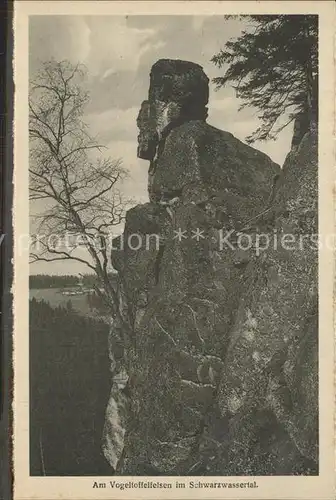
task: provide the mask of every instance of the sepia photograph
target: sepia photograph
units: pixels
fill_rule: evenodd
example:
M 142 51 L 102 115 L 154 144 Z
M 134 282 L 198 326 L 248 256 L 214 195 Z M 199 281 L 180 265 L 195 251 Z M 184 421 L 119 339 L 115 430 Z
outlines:
M 123 9 L 122 2 L 83 2 L 92 7 L 81 11 L 77 2 L 27 2 L 25 23 L 17 21 L 18 45 L 27 52 L 21 66 L 17 63 L 17 106 L 24 105 L 24 111 L 15 115 L 16 130 L 22 130 L 22 142 L 16 141 L 18 165 L 16 169 L 16 248 L 15 317 L 20 317 L 14 339 L 16 402 L 14 407 L 16 470 L 21 467 L 15 499 L 42 498 L 39 487 L 49 476 L 49 498 L 66 498 L 72 487 L 63 480 L 86 478 L 86 492 L 80 498 L 233 498 L 274 498 L 318 498 L 312 492 L 321 491 L 321 498 L 333 499 L 333 379 L 332 268 L 334 246 L 331 147 L 333 80 L 327 81 L 332 45 L 321 51 L 322 42 L 330 39 L 320 25 L 335 13 L 330 2 L 322 2 L 321 12 L 309 2 L 278 2 L 281 8 L 267 10 L 266 2 L 235 2 L 221 3 L 223 8 L 205 8 L 210 2 L 163 2 L 164 12 L 158 7 Z M 57 7 L 33 12 L 44 3 L 63 4 L 64 12 Z M 184 13 L 174 12 L 173 4 L 190 5 Z M 287 479 L 293 481 L 290 495 L 285 487 Z M 330 127 L 321 142 L 322 127 Z

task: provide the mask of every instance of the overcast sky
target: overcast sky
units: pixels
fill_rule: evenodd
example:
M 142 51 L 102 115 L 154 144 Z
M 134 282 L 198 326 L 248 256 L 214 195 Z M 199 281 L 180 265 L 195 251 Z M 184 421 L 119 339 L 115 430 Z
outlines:
M 240 21 L 226 20 L 221 16 L 71 16 L 31 16 L 30 21 L 30 75 L 39 69 L 41 62 L 53 58 L 57 60 L 68 59 L 75 63 L 82 62 L 88 69 L 91 99 L 86 120 L 93 132 L 98 134 L 101 142 L 107 146 L 109 155 L 115 158 L 122 158 L 124 164 L 130 171 L 131 177 L 124 187 L 125 193 L 140 203 L 147 201 L 147 178 L 148 162 L 136 158 L 138 131 L 136 125 L 136 119 L 141 102 L 147 97 L 150 67 L 160 58 L 186 59 L 201 64 L 210 79 L 224 73 L 210 62 L 212 56 L 220 50 L 228 39 L 239 35 L 244 26 Z M 214 85 L 210 82 L 209 118 L 207 123 L 232 133 L 242 140 L 258 126 L 256 112 L 250 109 L 238 112 L 238 108 L 241 103 L 229 87 L 215 91 Z M 290 147 L 292 128 L 286 128 L 276 142 L 255 143 L 254 147 L 260 149 L 281 165 Z M 31 272 L 57 274 L 83 272 L 83 267 L 79 264 L 55 262 L 51 264 L 39 263 L 31 266 Z

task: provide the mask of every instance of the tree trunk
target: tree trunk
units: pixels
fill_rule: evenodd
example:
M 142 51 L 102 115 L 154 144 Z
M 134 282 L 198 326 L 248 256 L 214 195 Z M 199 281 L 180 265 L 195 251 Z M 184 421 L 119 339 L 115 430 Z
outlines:
M 317 107 L 318 95 L 316 92 L 316 87 L 317 87 L 315 79 L 314 79 L 312 63 L 312 51 L 310 45 L 307 51 L 307 56 L 305 66 L 306 83 L 307 93 L 307 110 L 309 126 L 310 130 L 316 129 L 317 125 Z M 309 30 L 309 25 L 307 24 L 304 29 L 307 42 L 309 44 L 310 31 Z

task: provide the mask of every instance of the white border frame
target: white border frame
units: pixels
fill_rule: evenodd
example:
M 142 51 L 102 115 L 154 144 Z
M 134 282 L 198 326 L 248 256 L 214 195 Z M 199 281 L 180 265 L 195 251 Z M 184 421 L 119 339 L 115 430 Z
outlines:
M 318 14 L 320 18 L 319 43 L 319 94 L 320 98 L 319 115 L 319 230 L 322 235 L 334 234 L 333 188 L 334 180 L 333 130 L 334 126 L 334 79 L 333 42 L 335 26 L 335 5 L 333 1 L 226 1 L 222 2 L 186 1 L 134 2 L 106 1 L 20 1 L 15 1 L 14 24 L 15 31 L 14 52 L 15 96 L 14 129 L 14 356 L 14 500 L 89 499 L 101 498 L 156 499 L 170 499 L 201 498 L 205 499 L 234 498 L 329 500 L 334 499 L 334 425 L 333 421 L 334 393 L 333 276 L 333 253 L 327 249 L 321 249 L 319 257 L 319 301 L 320 337 L 319 376 L 320 398 L 320 475 L 310 477 L 257 477 L 223 478 L 223 481 L 243 482 L 257 480 L 259 489 L 198 490 L 189 488 L 181 489 L 127 489 L 122 491 L 114 489 L 92 489 L 93 481 L 107 482 L 117 477 L 29 477 L 29 407 L 28 403 L 29 387 L 28 338 L 28 249 L 23 251 L 23 240 L 29 229 L 28 190 L 28 23 L 29 15 L 152 15 L 156 14 L 195 15 L 251 14 L 255 13 Z M 183 477 L 150 477 L 148 480 L 189 482 L 193 478 Z M 118 477 L 119 483 L 146 478 Z M 211 481 L 211 477 L 206 477 L 206 481 Z

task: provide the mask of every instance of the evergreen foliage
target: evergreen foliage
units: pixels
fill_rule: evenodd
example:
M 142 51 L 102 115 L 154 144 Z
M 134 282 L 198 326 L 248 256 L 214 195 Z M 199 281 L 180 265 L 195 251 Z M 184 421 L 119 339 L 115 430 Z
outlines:
M 308 114 L 310 123 L 315 122 L 317 118 L 317 98 L 318 94 L 317 85 L 318 61 L 318 15 L 250 15 L 248 16 L 224 16 L 228 18 L 236 17 L 250 21 L 250 27 L 242 32 L 240 36 L 227 42 L 224 49 L 212 57 L 212 62 L 220 68 L 227 67 L 224 75 L 213 79 L 218 88 L 231 84 L 235 90 L 237 97 L 243 100 L 241 108 L 250 107 L 256 108 L 261 124 L 246 140 L 251 143 L 257 140 L 275 139 L 278 133 L 297 117 L 303 114 Z M 286 116 L 284 122 L 279 123 L 282 116 Z

